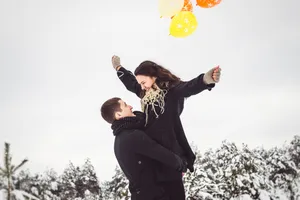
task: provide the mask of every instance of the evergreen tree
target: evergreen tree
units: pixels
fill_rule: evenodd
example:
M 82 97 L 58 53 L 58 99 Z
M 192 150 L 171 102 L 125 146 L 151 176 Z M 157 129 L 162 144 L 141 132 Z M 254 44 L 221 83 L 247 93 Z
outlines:
M 4 181 L 3 177 L 1 177 L 0 175 L 0 190 L 4 189 L 4 184 L 5 186 Z
M 15 189 L 25 191 L 32 194 L 31 189 L 31 188 L 35 181 L 33 176 L 30 173 L 28 169 L 27 170 L 23 170 L 16 176 L 14 181 L 15 185 Z M 33 195 L 37 195 L 39 194 L 35 194 Z
M 186 195 L 188 199 L 194 200 L 199 199 L 212 199 L 213 196 L 217 197 L 219 193 L 218 186 L 218 181 L 215 181 L 213 176 L 209 176 L 212 174 L 208 171 L 211 169 L 215 169 L 216 164 L 215 163 L 216 159 L 213 158 L 214 154 L 212 150 L 213 149 L 211 149 L 206 152 L 205 152 L 203 158 L 202 156 L 198 150 L 195 151 L 196 159 L 194 165 L 194 172 L 188 172 L 184 174 L 183 179 L 186 191 Z
M 291 183 L 291 190 L 295 197 L 294 199 L 299 200 L 300 200 L 300 136 L 298 135 L 296 135 L 290 143 L 289 148 L 288 146 L 288 151 L 291 159 L 294 163 L 296 167 L 295 168 L 297 172 L 296 173 Z
M 262 156 L 252 151 L 244 144 L 240 150 L 234 143 L 223 141 L 221 147 L 214 151 L 211 149 L 205 152 L 202 158 L 198 152 L 197 155 L 198 155 L 195 163 L 195 171 L 192 173 L 186 173 L 184 177 L 185 187 L 187 191 L 187 197 L 190 199 L 211 199 L 215 198 L 226 199 L 236 198 L 246 194 L 254 199 L 258 199 L 262 192 L 265 194 L 270 189 L 271 185 L 265 180 L 267 175 L 267 166 Z
M 126 178 L 124 174 L 118 166 L 116 166 L 115 171 L 115 175 L 113 176 L 111 181 L 108 181 L 103 184 L 103 198 L 109 200 L 107 199 L 122 200 L 129 200 L 130 198 L 129 186 L 129 182 L 127 178 Z
M 60 196 L 62 200 L 87 199 L 87 198 L 92 199 L 97 199 L 97 200 L 101 198 L 101 191 L 97 177 L 93 167 L 89 159 L 87 159 L 85 163 L 82 167 L 83 168 L 77 167 L 76 167 L 70 162 L 69 166 L 64 172 L 61 178 L 61 189 Z
M 42 200 L 58 200 L 59 198 L 59 182 L 57 173 L 52 169 L 47 171 L 43 173 L 45 174 L 37 174 L 33 176 L 27 171 L 21 171 L 18 176 L 16 180 L 16 189 L 24 191 L 28 193 L 37 197 Z
M 39 199 L 44 200 L 58 200 L 59 198 L 60 187 L 59 180 L 57 173 L 52 169 L 48 170 L 43 174 L 36 176 L 36 182 L 32 186 L 36 188 L 37 188 L 39 195 L 38 194 Z
M 296 135 L 290 143 L 290 145 L 288 147 L 288 151 L 291 159 L 295 164 L 298 170 L 299 168 L 300 170 L 300 136 L 298 135 Z
M 276 147 L 269 150 L 269 156 L 266 160 L 269 168 L 270 174 L 269 178 L 272 182 L 274 186 L 273 192 L 274 196 L 274 198 L 280 199 L 282 195 L 280 194 L 285 193 L 288 198 L 292 200 L 294 200 L 295 195 L 297 189 L 294 188 L 294 185 L 298 182 L 299 176 L 299 169 L 297 169 L 296 165 L 293 160 L 293 155 L 290 155 L 289 152 L 290 147 L 288 146 L 284 146 L 281 148 Z
M 94 168 L 91 163 L 89 159 L 87 159 L 80 172 L 80 178 L 79 176 L 75 183 L 77 192 L 79 197 L 84 198 L 85 198 L 88 194 L 89 198 L 94 198 L 99 199 L 101 196 L 101 190 L 99 184 Z
M 2 167 L 0 167 L 0 177 L 2 177 L 4 185 L 2 187 L 6 190 L 7 194 L 7 200 L 11 200 L 12 198 L 12 192 L 14 189 L 13 178 L 17 170 L 18 170 L 29 160 L 25 159 L 20 163 L 21 164 L 15 166 L 15 165 L 12 164 L 12 157 L 10 153 L 10 145 L 9 143 L 5 143 L 4 158 L 4 166 Z
M 76 186 L 75 184 L 78 179 L 80 173 L 80 169 L 79 167 L 75 167 L 71 161 L 69 164 L 69 167 L 65 169 L 62 175 L 61 180 L 62 189 L 61 190 L 60 196 L 62 200 L 72 200 L 76 198 L 77 197 L 79 197 L 77 192 L 76 190 Z

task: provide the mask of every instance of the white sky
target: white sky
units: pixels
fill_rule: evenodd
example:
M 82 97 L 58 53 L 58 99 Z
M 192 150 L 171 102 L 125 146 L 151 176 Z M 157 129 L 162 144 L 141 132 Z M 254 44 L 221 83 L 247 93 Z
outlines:
M 139 110 L 139 98 L 127 91 L 118 79 L 111 65 L 111 55 L 116 54 L 120 55 L 124 66 L 133 71 L 142 60 L 151 59 L 161 64 L 185 80 L 191 79 L 219 64 L 223 71 L 221 82 L 210 92 L 206 91 L 189 99 L 186 103 L 182 119 L 188 139 L 198 145 L 200 150 L 218 147 L 225 138 L 240 144 L 244 142 L 253 147 L 262 145 L 269 147 L 282 144 L 286 140 L 291 140 L 292 136 L 300 133 L 300 81 L 298 77 L 300 73 L 298 58 L 300 54 L 300 1 L 292 0 L 287 2 L 267 0 L 263 1 L 256 0 L 248 1 L 234 0 L 222 2 L 219 6 L 212 9 L 195 8 L 194 12 L 199 22 L 198 30 L 189 38 L 179 39 L 168 36 L 169 20 L 160 19 L 157 9 L 157 1 L 120 0 L 108 1 L 84 0 L 54 0 L 50 1 L 30 0 L 0 0 L 0 152 L 2 156 L 5 140 L 12 144 L 13 162 L 19 162 L 26 157 L 31 161 L 26 166 L 33 172 L 42 172 L 49 168 L 53 168 L 60 173 L 68 164 L 69 160 L 78 165 L 83 164 L 85 158 L 90 157 L 100 180 L 109 179 L 113 174 L 116 163 L 113 151 L 113 137 L 110 127 L 101 117 L 99 110 L 102 103 L 109 98 L 119 96 Z

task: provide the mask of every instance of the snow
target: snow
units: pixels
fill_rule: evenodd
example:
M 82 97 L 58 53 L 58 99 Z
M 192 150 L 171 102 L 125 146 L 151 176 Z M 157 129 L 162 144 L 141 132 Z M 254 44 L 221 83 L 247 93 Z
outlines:
M 12 192 L 12 196 L 13 194 L 15 198 L 17 200 L 39 200 L 39 199 L 23 191 L 17 190 L 13 190 Z M 7 194 L 5 190 L 3 189 L 4 190 L 0 190 L 0 200 L 6 200 L 6 198 Z
M 220 147 L 214 151 L 211 149 L 203 154 L 197 152 L 197 158 L 195 162 L 195 172 L 191 173 L 186 173 L 184 177 L 184 181 L 187 197 L 194 199 L 205 199 L 204 192 L 213 196 L 213 199 L 219 199 L 244 200 L 255 199 L 266 200 L 275 199 L 279 200 L 290 199 L 294 197 L 300 198 L 300 170 L 298 166 L 300 165 L 300 155 L 294 153 L 300 145 L 300 140 L 297 135 L 290 144 L 282 147 L 277 147 L 267 150 L 262 148 L 250 149 L 244 144 L 239 148 L 233 143 L 224 141 Z
M 51 189 L 54 190 L 58 190 L 58 183 L 53 181 L 51 183 Z
M 208 200 L 280 200 L 289 200 L 293 198 L 295 200 L 300 200 L 300 157 L 299 153 L 300 143 L 300 137 L 296 136 L 291 143 L 282 147 L 275 147 L 267 150 L 262 148 L 250 149 L 245 145 L 238 147 L 232 142 L 224 141 L 219 148 L 214 150 L 210 149 L 202 153 L 196 150 L 195 171 L 192 173 L 188 172 L 184 174 L 183 179 L 186 191 L 187 199 Z M 123 200 L 130 198 L 129 185 L 128 180 L 120 168 L 116 165 L 115 174 L 111 180 L 99 183 L 91 163 L 88 159 L 81 167 L 76 167 L 71 163 L 60 176 L 51 170 L 41 174 L 33 176 L 24 172 L 13 179 L 15 183 L 19 182 L 18 188 L 14 188 L 13 193 L 17 200 L 24 200 L 24 196 L 28 196 L 33 200 L 38 200 L 34 195 L 41 199 L 48 200 L 75 199 L 73 200 L 107 200 L 116 199 Z M 0 177 L 0 200 L 5 200 L 7 184 L 7 179 Z
M 5 192 L 3 188 L 1 191 L 0 189 L 0 200 L 5 200 Z

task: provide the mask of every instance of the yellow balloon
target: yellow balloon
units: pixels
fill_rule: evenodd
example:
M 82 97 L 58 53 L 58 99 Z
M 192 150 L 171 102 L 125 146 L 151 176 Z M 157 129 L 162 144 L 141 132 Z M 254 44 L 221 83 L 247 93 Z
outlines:
M 198 25 L 197 19 L 193 13 L 189 11 L 181 11 L 172 18 L 170 26 L 170 35 L 174 36 L 175 37 L 180 37 L 178 38 L 186 37 L 192 34 L 196 29 Z
M 184 0 L 159 0 L 158 5 L 158 9 L 161 17 L 167 17 L 169 18 L 180 12 L 184 5 Z

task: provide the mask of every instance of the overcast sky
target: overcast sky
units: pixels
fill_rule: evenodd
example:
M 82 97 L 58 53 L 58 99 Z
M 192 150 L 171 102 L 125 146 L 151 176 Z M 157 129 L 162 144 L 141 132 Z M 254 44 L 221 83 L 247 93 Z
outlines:
M 19 162 L 26 157 L 30 160 L 27 166 L 32 172 L 42 172 L 51 167 L 61 173 L 70 160 L 77 165 L 83 164 L 86 157 L 90 158 L 100 180 L 110 179 L 117 163 L 113 151 L 113 136 L 109 124 L 102 120 L 99 109 L 102 103 L 109 98 L 119 96 L 136 109 L 140 109 L 139 98 L 124 89 L 111 65 L 111 57 L 114 53 L 120 56 L 125 67 L 133 71 L 142 60 L 150 59 L 163 65 L 184 80 L 189 80 L 217 65 L 222 68 L 221 82 L 210 92 L 206 91 L 187 100 L 182 117 L 182 121 L 189 141 L 195 143 L 201 151 L 220 146 L 222 140 L 226 139 L 240 144 L 245 143 L 252 147 L 261 146 L 270 147 L 283 144 L 285 140 L 290 141 L 294 135 L 300 134 L 300 69 L 299 65 L 300 47 L 300 2 L 296 0 L 286 2 L 269 0 L 262 1 L 256 0 L 248 1 L 234 0 L 221 2 L 219 6 L 211 9 L 193 8 L 199 24 L 196 32 L 189 37 L 182 39 L 171 38 L 168 31 L 169 19 L 160 19 L 157 9 L 157 1 L 123 0 L 106 1 L 92 0 L 53 0 L 49 1 L 31 0 L 0 0 L 0 152 L 2 156 L 5 141 L 12 144 L 13 162 Z

